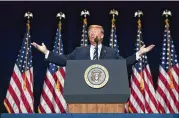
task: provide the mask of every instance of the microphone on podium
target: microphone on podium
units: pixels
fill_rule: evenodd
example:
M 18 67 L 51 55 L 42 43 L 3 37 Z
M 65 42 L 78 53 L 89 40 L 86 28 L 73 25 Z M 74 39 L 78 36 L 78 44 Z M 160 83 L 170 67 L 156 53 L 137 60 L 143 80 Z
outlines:
M 97 35 L 96 38 L 94 40 L 97 45 L 98 45 L 98 42 L 99 40 Z

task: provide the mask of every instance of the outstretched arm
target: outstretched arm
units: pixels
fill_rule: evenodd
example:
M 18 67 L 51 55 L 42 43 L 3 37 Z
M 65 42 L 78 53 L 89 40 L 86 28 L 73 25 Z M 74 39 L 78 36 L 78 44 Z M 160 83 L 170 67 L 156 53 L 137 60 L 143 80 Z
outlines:
M 147 47 L 145 47 L 145 45 L 142 46 L 139 51 L 138 51 L 134 54 L 133 55 L 126 58 L 125 57 L 127 65 L 130 65 L 135 63 L 143 54 L 148 52 L 152 50 L 155 45 L 151 44 L 153 45 L 151 45 Z M 120 57 L 119 55 L 120 54 L 116 54 L 117 59 L 122 59 L 121 55 Z
M 74 51 L 70 54 L 66 56 L 64 55 L 60 55 L 54 54 L 54 53 L 49 51 L 44 44 L 43 42 L 42 45 L 36 44 L 38 43 L 33 42 L 32 45 L 37 49 L 44 54 L 45 54 L 45 58 L 50 62 L 56 64 L 60 66 L 66 66 L 67 59 L 68 60 L 73 59 L 74 55 L 75 55 L 75 51 Z

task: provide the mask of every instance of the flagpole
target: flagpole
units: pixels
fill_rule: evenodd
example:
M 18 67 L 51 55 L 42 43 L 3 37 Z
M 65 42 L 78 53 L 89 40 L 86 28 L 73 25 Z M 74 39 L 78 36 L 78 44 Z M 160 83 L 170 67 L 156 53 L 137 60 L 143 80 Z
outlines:
M 171 47 L 170 42 L 171 42 L 169 38 L 169 31 L 168 33 L 169 29 L 169 25 L 168 21 L 169 21 L 167 17 L 165 21 L 166 25 L 166 28 L 167 32 L 166 30 L 167 34 L 167 43 L 168 49 L 167 47 L 168 52 L 169 56 L 168 54 L 169 58 L 169 69 L 168 67 L 169 71 L 170 83 L 170 88 L 173 89 L 174 87 L 173 83 L 173 79 L 171 71 L 171 58 L 170 45 Z
M 114 9 L 112 9 L 109 14 L 113 15 L 111 16 L 113 17 L 111 21 L 113 23 L 111 25 L 112 29 L 115 28 L 115 14 L 117 16 L 118 15 L 118 11 Z M 111 40 L 112 45 L 111 43 L 112 46 L 110 47 L 114 48 L 114 30 L 112 30 L 112 34 L 111 38 L 112 42 Z
M 81 16 L 85 17 L 83 19 L 83 26 L 86 25 L 87 28 L 87 15 L 91 15 L 90 14 L 88 10 L 85 10 L 81 11 Z M 83 27 L 83 32 L 82 41 L 82 47 L 86 46 L 85 45 L 85 30 L 86 32 L 85 27 Z
M 59 36 L 61 37 L 62 23 L 61 21 L 63 17 L 65 19 L 65 14 L 61 12 L 60 13 L 57 13 L 57 16 L 56 17 L 59 19 L 59 22 L 58 22 L 58 31 L 60 35 Z M 56 87 L 58 91 L 60 91 L 60 83 L 59 80 L 57 79 Z M 60 51 L 61 51 L 60 49 L 61 49 L 61 47 L 60 48 L 61 44 L 60 43 L 62 43 L 59 41 L 59 43 L 58 43 L 58 47 L 59 47 L 59 55 L 60 55 Z M 58 40 L 60 40 L 58 39 Z M 59 37 L 58 37 L 59 38 Z
M 142 72 L 143 67 L 142 63 L 143 59 L 141 57 L 140 61 L 141 65 L 140 66 L 141 69 L 140 74 L 141 77 L 140 82 L 140 87 L 142 91 L 144 88 L 143 75 L 143 70 Z M 139 37 L 139 49 L 142 47 L 141 42 L 141 33 L 140 35 L 141 31 L 141 21 L 139 17 L 138 21 L 138 25 Z
M 111 37 L 112 41 L 111 40 L 112 43 L 112 48 L 114 48 L 114 31 L 112 30 L 112 37 L 111 35 L 112 39 Z M 115 20 L 113 16 L 112 23 L 112 28 L 113 30 L 114 26 Z
M 141 39 L 141 33 L 140 35 L 141 31 L 141 22 L 140 18 L 142 14 L 143 16 L 143 12 L 139 10 L 136 12 L 135 13 L 135 17 L 138 17 L 138 22 L 137 20 L 138 28 L 138 32 L 139 36 L 137 37 L 139 37 L 138 42 L 139 40 L 139 51 L 142 46 L 141 43 L 142 42 Z M 140 82 L 140 86 L 141 90 L 144 90 L 144 85 L 143 76 L 142 65 L 143 67 L 142 62 L 142 58 L 140 58 L 140 65 L 141 63 L 140 67 L 141 71 L 140 72 L 140 78 L 141 76 Z
M 27 33 L 26 40 L 27 40 L 26 47 L 26 61 L 25 68 L 25 72 L 24 77 L 25 75 L 24 80 L 24 87 L 23 85 L 24 89 L 25 91 L 27 88 L 27 84 L 26 86 L 27 82 L 26 84 L 27 80 L 26 74 L 27 68 L 28 64 L 27 66 L 28 62 L 28 48 L 29 44 L 28 46 L 29 39 L 30 27 L 30 18 L 34 16 L 33 15 L 31 12 L 26 12 L 25 14 L 25 18 L 27 18 L 27 22 L 26 25 L 27 29 Z

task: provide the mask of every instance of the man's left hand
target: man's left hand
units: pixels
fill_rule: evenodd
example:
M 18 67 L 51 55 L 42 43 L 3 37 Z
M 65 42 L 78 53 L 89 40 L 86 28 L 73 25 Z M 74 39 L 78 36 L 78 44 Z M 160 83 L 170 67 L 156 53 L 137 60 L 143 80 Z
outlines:
M 153 45 L 151 45 L 147 47 L 145 47 L 145 45 L 142 46 L 138 52 L 139 56 L 143 55 L 143 54 L 148 52 L 152 50 L 155 45 L 151 44 Z

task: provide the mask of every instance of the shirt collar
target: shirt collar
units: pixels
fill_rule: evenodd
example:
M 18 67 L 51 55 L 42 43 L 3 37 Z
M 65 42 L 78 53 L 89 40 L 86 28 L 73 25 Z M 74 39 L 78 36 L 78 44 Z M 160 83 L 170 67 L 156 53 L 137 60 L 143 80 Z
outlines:
M 101 50 L 102 46 L 101 42 L 98 46 L 98 49 Z M 93 49 L 97 46 L 92 45 L 91 44 L 91 48 Z

